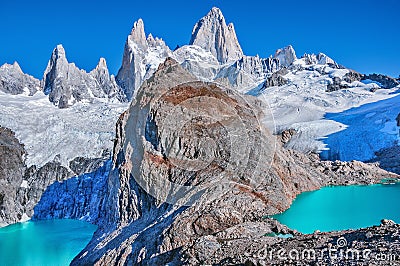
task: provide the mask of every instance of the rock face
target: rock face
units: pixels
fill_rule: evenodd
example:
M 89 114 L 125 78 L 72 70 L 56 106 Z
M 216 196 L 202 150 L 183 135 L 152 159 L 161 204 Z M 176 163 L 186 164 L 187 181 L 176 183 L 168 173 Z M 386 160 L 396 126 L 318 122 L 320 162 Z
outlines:
M 290 44 L 289 46 L 279 49 L 275 52 L 274 58 L 278 59 L 281 67 L 287 67 L 291 65 L 297 58 L 294 50 L 292 46 Z
M 341 82 L 343 81 L 338 77 L 335 77 L 331 80 L 333 80 L 333 82 L 327 85 L 327 90 L 325 91 L 329 92 L 338 91 L 338 90 L 345 89 L 349 87 L 347 84 Z
M 9 224 L 27 220 L 34 215 L 34 208 L 37 207 L 38 211 L 36 218 L 55 218 L 62 217 L 56 215 L 64 214 L 64 218 L 81 218 L 88 213 L 91 213 L 85 219 L 93 222 L 97 216 L 96 205 L 101 203 L 104 184 L 110 170 L 111 162 L 103 163 L 109 158 L 109 154 L 104 154 L 103 158 L 90 159 L 86 158 L 78 157 L 71 161 L 72 168 L 83 175 L 71 179 L 75 174 L 65 167 L 61 165 L 57 157 L 53 160 L 40 167 L 33 166 L 27 167 L 25 163 L 26 152 L 23 145 L 15 138 L 15 134 L 10 130 L 6 128 L 0 127 L 0 222 L 0 226 L 4 226 Z M 76 197 L 72 197 L 73 202 L 66 200 L 68 192 Z M 53 196 L 61 189 L 65 193 L 55 196 Z M 56 200 L 64 203 L 57 205 Z M 81 198 L 86 199 L 82 203 Z M 67 209 L 70 212 L 62 212 Z M 46 191 L 45 195 L 41 195 Z
M 286 84 L 289 82 L 283 77 L 286 73 L 287 75 L 287 70 L 283 69 L 281 70 L 276 72 L 271 75 L 272 76 L 267 77 L 266 81 L 265 81 L 261 90 L 262 91 L 267 88 L 270 87 L 277 86 L 281 86 Z
M 90 173 L 98 169 L 110 158 L 111 154 L 104 150 L 102 156 L 98 158 L 94 158 L 78 157 L 75 158 L 69 162 L 69 166 L 70 170 L 74 172 L 75 175 L 81 175 L 86 173 Z
M 74 64 L 67 61 L 65 51 L 62 45 L 57 45 L 52 54 L 51 58 L 45 71 L 42 83 L 44 93 L 49 95 L 49 100 L 60 108 L 66 108 L 78 102 L 92 102 L 99 99 L 115 101 L 124 101 L 124 97 L 120 89 L 115 82 L 114 77 L 109 75 L 105 60 L 104 58 L 101 58 L 97 67 L 92 72 L 87 73 L 83 70 L 78 69 Z
M 355 81 L 361 81 L 363 79 L 364 75 L 357 72 L 353 70 L 350 70 L 349 72 L 344 75 L 343 80 L 347 82 L 347 83 L 351 83 Z
M 326 55 L 322 53 L 318 53 L 320 54 L 304 54 L 302 58 L 304 59 L 307 65 L 317 64 L 321 65 L 325 65 L 326 64 L 336 68 L 340 67 L 339 66 L 335 61 Z
M 224 83 L 242 92 L 246 92 L 251 89 L 255 87 L 264 80 L 269 74 L 279 70 L 280 69 L 279 60 L 275 58 L 261 58 L 257 56 L 243 56 L 242 58 L 235 62 L 227 66 L 224 66 L 215 78 L 214 81 Z
M 157 68 L 159 64 L 163 62 L 167 56 L 171 56 L 171 52 L 162 39 L 154 38 L 150 33 L 146 39 L 144 28 L 144 24 L 141 18 L 135 22 L 131 32 L 126 41 L 124 51 L 122 65 L 118 72 L 116 79 L 117 83 L 123 90 L 129 101 L 136 93 L 136 91 L 144 81 L 152 75 Z
M 23 159 L 25 152 L 22 144 L 16 139 L 14 134 L 11 130 L 1 127 L 0 128 L 0 226 L 6 225 L 6 224 L 19 221 L 22 219 L 23 213 L 22 209 L 19 203 L 15 201 L 19 187 L 22 185 L 23 177 L 25 170 Z
M 400 174 L 400 162 L 399 157 L 400 151 L 400 147 L 397 143 L 391 147 L 379 150 L 380 151 L 375 152 L 375 157 L 368 161 L 374 163 L 378 163 L 381 168 L 394 173 Z
M 107 187 L 106 181 L 112 165 L 111 159 L 108 161 L 94 171 L 64 180 L 55 182 L 49 185 L 34 208 L 34 214 L 32 218 L 34 220 L 59 219 L 77 219 L 82 220 L 96 224 L 98 221 L 101 214 L 100 207 L 103 204 L 105 191 Z
M 0 127 L 0 152 L 2 153 L 0 157 L 0 180 L 1 184 L 0 193 L 0 225 L 5 225 L 29 219 L 33 214 L 33 207 L 36 205 L 47 186 L 57 180 L 61 180 L 70 177 L 71 173 L 57 162 L 50 162 L 38 169 L 34 166 L 27 168 L 24 162 L 24 157 L 26 153 L 23 146 L 19 142 L 12 131 L 6 128 Z
M 356 162 L 340 164 L 319 161 L 318 156 L 308 156 L 282 147 L 276 140 L 258 121 L 258 115 L 262 119 L 261 102 L 250 96 L 240 96 L 232 90 L 219 88 L 216 84 L 200 82 L 172 59 L 167 59 L 152 77 L 145 82 L 138 92 L 136 100 L 118 121 L 113 159 L 114 167 L 109 176 L 106 198 L 101 209 L 103 215 L 99 223 L 99 228 L 91 242 L 73 261 L 72 265 L 95 264 L 162 265 L 201 264 L 201 261 L 184 261 L 185 250 L 202 241 L 195 254 L 205 254 L 216 246 L 207 244 L 208 240 L 220 235 L 220 240 L 238 238 L 237 229 L 250 238 L 278 230 L 283 231 L 288 230 L 272 221 L 262 222 L 261 217 L 286 210 L 298 193 L 316 189 L 327 184 L 340 184 L 373 183 L 390 174 L 374 166 Z
M 210 12 L 196 23 L 192 31 L 191 39 L 189 44 L 199 46 L 213 54 L 221 64 L 238 60 L 244 55 L 237 39 L 233 24 L 226 25 L 225 19 L 220 9 L 213 7 Z
M 370 80 L 375 81 L 381 84 L 383 88 L 390 89 L 400 85 L 400 82 L 397 80 L 388 76 L 380 74 L 371 74 L 369 75 L 363 75 L 365 76 L 361 79 L 364 80 Z
M 31 76 L 23 73 L 18 63 L 14 62 L 11 66 L 10 64 L 5 64 L 0 67 L 0 91 L 12 94 L 20 94 L 24 93 L 28 95 L 32 95 L 40 89 L 40 81 Z
M 257 56 L 245 56 L 245 55 L 235 62 L 229 64 L 221 65 L 211 53 L 196 45 L 186 45 L 174 51 L 173 56 L 185 69 L 194 75 L 199 79 L 205 81 L 214 81 L 223 85 L 234 88 L 242 92 L 245 92 L 255 87 L 263 81 L 267 76 L 269 74 L 276 71 L 280 68 L 278 59 L 274 58 L 261 58 Z

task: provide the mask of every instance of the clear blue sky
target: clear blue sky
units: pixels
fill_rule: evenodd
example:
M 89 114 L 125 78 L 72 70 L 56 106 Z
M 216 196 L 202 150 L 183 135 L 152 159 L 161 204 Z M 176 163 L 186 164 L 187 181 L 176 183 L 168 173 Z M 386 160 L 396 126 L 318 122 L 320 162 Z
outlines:
M 227 21 L 234 23 L 240 44 L 247 55 L 257 55 L 268 57 L 277 49 L 290 44 L 294 46 L 297 54 L 324 52 L 339 63 L 363 73 L 377 72 L 391 75 L 397 77 L 400 73 L 400 0 L 363 0 L 308 1 L 290 0 L 283 1 L 251 0 L 242 1 L 230 0 L 198 0 L 160 1 L 156 0 L 130 1 L 115 0 L 111 1 L 75 0 L 63 1 L 52 1 L 14 0 L 0 2 L 0 64 L 18 61 L 25 72 L 41 78 L 53 48 L 60 43 L 64 45 L 69 61 L 88 71 L 94 68 L 100 57 L 105 57 L 111 72 L 116 74 L 121 64 L 124 43 L 135 20 L 143 17 L 146 32 L 163 38 L 171 48 L 189 43 L 192 26 L 214 6 L 220 7 Z

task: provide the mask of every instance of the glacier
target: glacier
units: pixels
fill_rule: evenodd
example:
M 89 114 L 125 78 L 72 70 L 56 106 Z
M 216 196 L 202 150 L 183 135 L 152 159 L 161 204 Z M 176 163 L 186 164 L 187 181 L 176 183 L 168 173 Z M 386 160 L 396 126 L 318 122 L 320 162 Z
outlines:
M 78 156 L 90 158 L 94 158 L 101 157 L 104 151 L 111 152 L 115 135 L 115 122 L 119 116 L 127 107 L 129 103 L 78 103 L 66 109 L 60 109 L 53 105 L 42 91 L 38 91 L 33 96 L 21 95 L 13 95 L 0 92 L 0 125 L 10 128 L 15 132 L 17 137 L 24 145 L 27 152 L 26 163 L 29 166 L 33 165 L 41 166 L 57 157 L 58 157 L 62 165 L 69 168 L 69 162 Z

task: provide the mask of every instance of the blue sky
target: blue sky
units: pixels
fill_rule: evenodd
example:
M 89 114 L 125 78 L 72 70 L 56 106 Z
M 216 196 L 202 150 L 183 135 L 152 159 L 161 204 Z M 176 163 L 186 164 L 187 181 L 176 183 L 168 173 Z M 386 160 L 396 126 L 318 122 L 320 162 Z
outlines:
M 229 0 L 212 1 L 208 0 L 195 0 L 163 1 L 154 0 L 134 1 L 73 0 L 65 1 L 15 1 L 0 1 L 0 64 L 18 61 L 25 72 L 41 78 L 53 48 L 60 43 L 64 45 L 69 61 L 88 71 L 95 67 L 100 57 L 105 57 L 111 73 L 116 74 L 121 64 L 123 49 L 126 38 L 135 20 L 143 17 L 146 33 L 163 38 L 171 48 L 189 43 L 192 28 L 198 19 L 205 15 L 214 6 L 220 7 L 228 22 L 233 22 L 241 45 L 245 54 L 267 57 L 277 49 L 290 44 L 294 46 L 297 54 L 324 52 L 339 63 L 363 73 L 383 73 L 397 77 L 400 73 L 400 23 L 398 16 L 400 0 L 362 1 L 356 0 L 310 1 L 288 0 L 284 1 L 252 0 L 241 1 Z

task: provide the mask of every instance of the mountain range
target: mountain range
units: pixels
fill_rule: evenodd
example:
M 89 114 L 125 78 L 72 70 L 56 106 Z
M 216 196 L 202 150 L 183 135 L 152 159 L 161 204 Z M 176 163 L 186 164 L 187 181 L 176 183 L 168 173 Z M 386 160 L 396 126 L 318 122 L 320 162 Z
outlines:
M 346 69 L 324 54 L 304 54 L 299 60 L 292 46 L 288 46 L 277 50 L 274 55 L 267 58 L 244 55 L 232 23 L 227 25 L 221 10 L 213 7 L 210 12 L 194 25 L 189 44 L 172 50 L 167 46 L 163 40 L 145 32 L 144 23 L 141 19 L 135 22 L 131 32 L 127 38 L 124 50 L 122 64 L 116 77 L 109 74 L 105 59 L 101 58 L 96 68 L 89 73 L 76 67 L 74 63 L 69 63 L 63 45 L 58 45 L 53 51 L 39 88 L 38 81 L 32 77 L 22 73 L 17 62 L 13 66 L 6 64 L 1 67 L 2 85 L 0 90 L 13 94 L 20 94 L 25 92 L 15 85 L 19 82 L 27 86 L 30 96 L 39 90 L 43 91 L 55 105 L 61 108 L 69 107 L 75 103 L 103 99 L 122 102 L 131 100 L 142 83 L 152 75 L 160 63 L 168 57 L 174 58 L 187 70 L 201 80 L 217 82 L 234 88 L 242 92 L 255 91 L 257 87 L 261 90 L 276 84 L 270 79 L 276 79 L 281 69 L 298 70 L 302 67 L 306 69 L 316 68 L 320 66 L 328 66 L 334 69 Z M 400 84 L 398 80 L 382 75 L 363 75 L 348 69 L 343 79 L 327 80 L 328 90 L 335 90 L 352 87 L 351 83 L 355 81 L 371 80 L 381 84 L 385 88 L 393 88 Z M 353 87 L 362 85 L 353 83 Z

